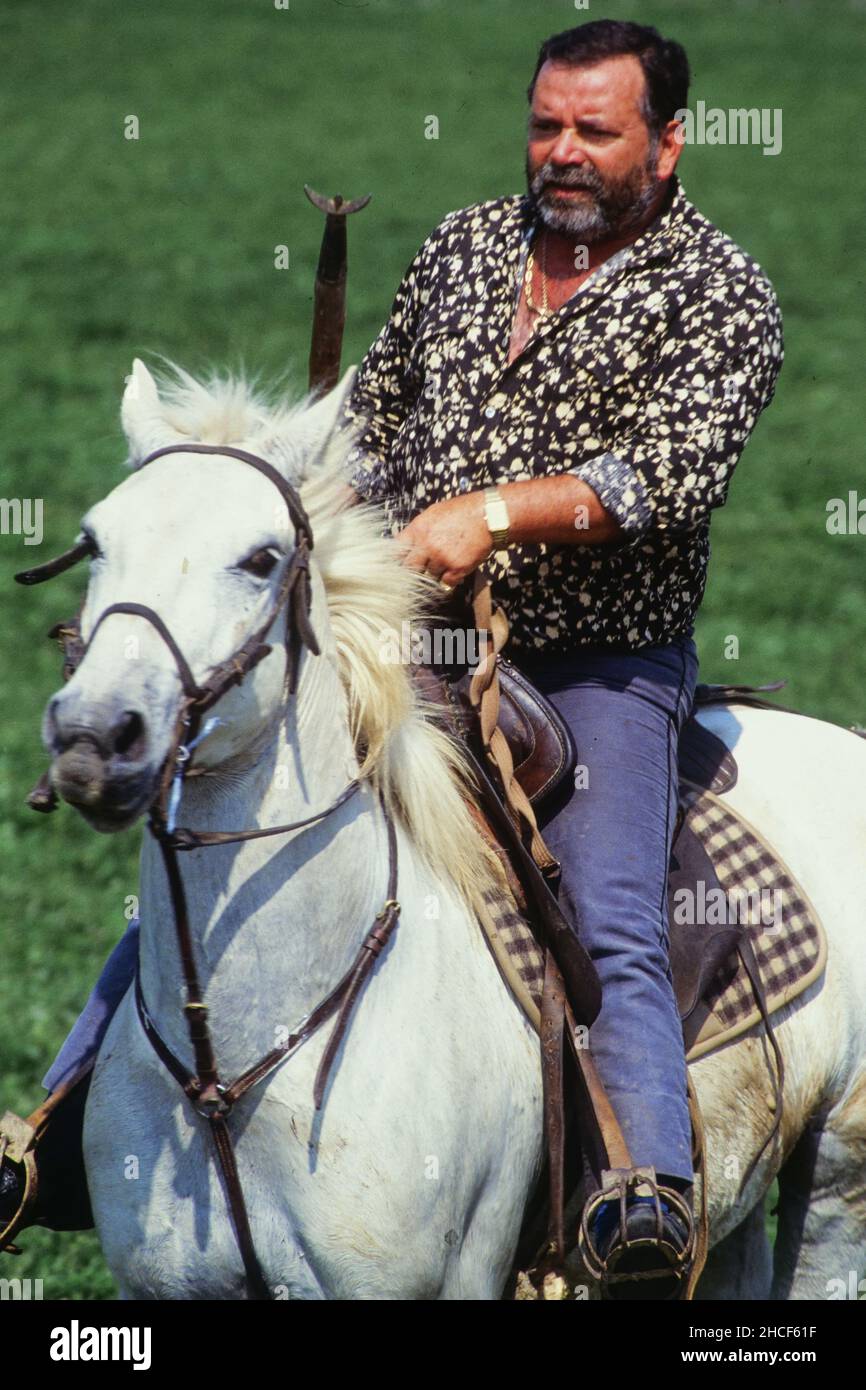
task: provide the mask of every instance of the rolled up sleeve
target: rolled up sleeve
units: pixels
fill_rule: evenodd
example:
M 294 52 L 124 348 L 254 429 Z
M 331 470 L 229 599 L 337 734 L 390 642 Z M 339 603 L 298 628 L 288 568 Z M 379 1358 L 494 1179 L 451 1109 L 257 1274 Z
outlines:
M 610 431 L 610 448 L 568 470 L 591 486 L 608 512 L 619 524 L 628 539 L 636 540 L 648 531 L 688 531 L 708 521 L 711 510 L 725 503 L 732 474 L 759 416 L 772 399 L 783 358 L 781 315 L 770 282 L 752 277 L 739 280 L 719 275 L 708 279 L 697 298 L 685 306 L 670 327 L 654 365 L 639 393 L 621 408 Z

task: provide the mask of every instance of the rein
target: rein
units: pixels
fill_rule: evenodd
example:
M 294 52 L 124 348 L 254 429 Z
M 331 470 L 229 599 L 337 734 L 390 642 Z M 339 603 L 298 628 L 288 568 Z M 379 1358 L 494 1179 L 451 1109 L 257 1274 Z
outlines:
M 177 857 L 178 852 L 290 833 L 321 821 L 346 804 L 361 786 L 354 778 L 326 808 L 295 822 L 261 829 L 208 832 L 173 826 L 168 806 L 173 789 L 176 796 L 190 771 L 203 715 L 273 650 L 264 639 L 282 607 L 286 605 L 286 683 L 289 696 L 295 693 L 302 644 L 315 656 L 320 652 L 310 621 L 309 554 L 313 547 L 312 529 L 296 489 L 266 460 L 238 448 L 193 443 L 163 447 L 146 456 L 140 467 L 171 453 L 196 453 L 232 457 L 256 469 L 277 487 L 284 499 L 295 534 L 295 550 L 268 616 L 244 644 L 198 685 L 181 650 L 161 616 L 145 605 L 129 602 L 113 603 L 100 614 L 86 645 L 80 637 L 80 615 L 71 624 L 58 624 L 49 635 L 62 637 L 64 648 L 64 676 L 67 680 L 81 662 L 105 618 L 123 612 L 144 618 L 157 632 L 172 655 L 184 693 L 171 747 L 163 766 L 158 790 L 148 814 L 148 828 L 159 846 L 167 877 L 186 995 L 183 1012 L 194 1057 L 195 1072 L 184 1066 L 161 1037 L 147 1008 L 137 968 L 134 989 L 136 1011 L 146 1039 L 209 1128 L 237 1244 L 253 1298 L 272 1300 L 255 1248 L 227 1117 L 238 1100 L 272 1073 L 293 1052 L 336 1014 L 336 1020 L 316 1073 L 313 1096 L 316 1110 L 321 1108 L 334 1059 L 345 1036 L 354 1006 L 376 961 L 397 926 L 401 906 L 396 899 L 398 868 L 396 828 L 380 793 L 388 843 L 388 875 L 386 899 L 345 975 L 281 1046 L 272 1049 L 229 1084 L 221 1081 L 196 965 L 186 894 Z M 64 572 L 94 550 L 87 537 L 51 561 L 14 576 L 21 584 L 34 585 Z M 53 809 L 52 796 L 41 787 L 30 799 L 36 809 Z

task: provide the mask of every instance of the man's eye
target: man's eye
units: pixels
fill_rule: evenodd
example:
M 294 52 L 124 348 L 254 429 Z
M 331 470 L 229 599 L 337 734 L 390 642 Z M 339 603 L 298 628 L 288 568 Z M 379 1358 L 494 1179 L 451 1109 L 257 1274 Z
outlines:
M 238 568 L 258 578 L 267 578 L 271 573 L 278 563 L 278 558 L 270 549 L 264 548 L 257 551 L 241 562 Z

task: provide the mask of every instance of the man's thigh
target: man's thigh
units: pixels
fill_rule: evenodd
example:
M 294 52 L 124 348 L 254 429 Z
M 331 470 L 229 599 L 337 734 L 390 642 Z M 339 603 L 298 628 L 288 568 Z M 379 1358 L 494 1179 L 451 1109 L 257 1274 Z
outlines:
M 562 865 L 562 903 L 576 914 L 586 946 L 593 951 L 596 933 L 603 932 L 605 950 L 631 951 L 639 935 L 645 953 L 654 936 L 666 952 L 666 886 L 671 837 L 676 813 L 678 735 L 691 706 L 697 669 L 693 645 L 689 642 L 633 655 L 591 655 L 560 662 L 533 677 L 570 725 L 579 751 L 575 787 L 568 790 L 541 820 L 545 840 Z

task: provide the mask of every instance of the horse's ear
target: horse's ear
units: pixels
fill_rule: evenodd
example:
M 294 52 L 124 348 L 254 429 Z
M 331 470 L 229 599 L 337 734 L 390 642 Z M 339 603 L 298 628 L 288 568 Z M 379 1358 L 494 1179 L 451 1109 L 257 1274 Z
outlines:
M 281 466 L 289 480 L 297 483 L 308 474 L 312 462 L 324 459 L 331 442 L 337 440 L 341 425 L 349 425 L 343 414 L 345 405 L 353 385 L 357 369 L 351 366 L 333 389 L 300 411 L 292 413 L 288 420 L 273 432 L 266 430 L 253 441 L 253 445 L 267 458 Z
M 151 452 L 163 446 L 179 442 L 182 437 L 166 420 L 164 410 L 155 380 L 143 362 L 137 358 L 133 362 L 132 372 L 127 378 L 121 405 L 121 423 L 129 445 L 129 464 L 134 467 Z
M 299 428 L 305 442 L 309 441 L 309 447 L 317 453 L 325 447 L 333 434 L 339 427 L 343 419 L 343 410 L 352 389 L 358 369 L 354 366 L 347 369 L 340 381 L 328 394 L 314 401 L 299 418 Z

